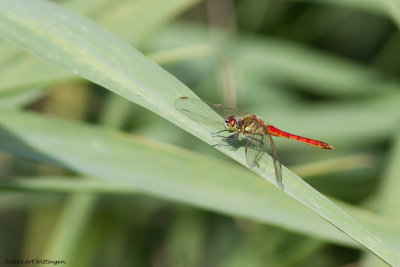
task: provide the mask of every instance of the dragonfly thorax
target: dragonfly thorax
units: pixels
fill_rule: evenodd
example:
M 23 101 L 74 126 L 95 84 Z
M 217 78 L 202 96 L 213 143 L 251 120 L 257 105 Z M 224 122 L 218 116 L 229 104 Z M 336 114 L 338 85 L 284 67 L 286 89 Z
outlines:
M 236 132 L 237 128 L 237 121 L 235 117 L 236 116 L 232 116 L 228 117 L 225 121 L 225 127 L 228 132 Z

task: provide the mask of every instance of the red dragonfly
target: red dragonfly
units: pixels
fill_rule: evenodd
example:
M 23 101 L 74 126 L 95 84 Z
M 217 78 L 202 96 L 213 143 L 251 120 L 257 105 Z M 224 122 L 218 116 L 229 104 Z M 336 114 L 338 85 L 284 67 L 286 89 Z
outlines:
M 286 132 L 266 123 L 255 115 L 228 107 L 225 107 L 220 104 L 213 104 L 205 102 L 201 100 L 184 97 L 180 97 L 175 102 L 176 109 L 185 115 L 197 122 L 208 125 L 222 125 L 224 122 L 225 129 L 211 135 L 221 137 L 223 142 L 214 146 L 232 146 L 237 140 L 240 134 L 244 136 L 248 139 L 245 147 L 246 160 L 249 167 L 259 167 L 258 161 L 260 160 L 265 152 L 265 143 L 269 142 L 271 149 L 276 179 L 283 190 L 282 177 L 282 168 L 275 147 L 272 136 L 276 136 L 283 137 L 324 149 L 334 149 L 334 147 L 324 142 L 296 135 Z M 226 136 L 217 135 L 222 132 L 228 132 L 233 134 Z M 221 120 L 216 120 L 214 111 L 222 117 Z

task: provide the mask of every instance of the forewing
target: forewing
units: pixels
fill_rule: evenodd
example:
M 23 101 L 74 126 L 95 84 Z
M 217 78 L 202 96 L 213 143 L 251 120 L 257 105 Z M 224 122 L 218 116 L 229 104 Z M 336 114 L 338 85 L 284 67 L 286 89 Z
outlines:
M 223 106 L 222 104 L 214 104 L 206 103 L 211 106 L 210 107 L 222 117 L 225 119 L 226 119 L 231 116 L 235 116 L 238 119 L 240 119 L 250 114 L 247 112 L 232 108 Z
M 209 105 L 204 102 L 199 100 L 183 97 L 176 99 L 174 105 L 177 110 L 186 116 L 195 121 L 205 125 L 214 126 L 219 126 L 223 125 L 224 119 L 215 112 Z
M 222 125 L 227 118 L 231 116 L 236 116 L 237 118 L 241 118 L 248 114 L 248 113 L 221 105 L 222 104 L 213 104 L 197 99 L 190 98 L 186 97 L 181 97 L 176 100 L 174 104 L 176 109 L 188 117 L 198 122 L 209 125 Z

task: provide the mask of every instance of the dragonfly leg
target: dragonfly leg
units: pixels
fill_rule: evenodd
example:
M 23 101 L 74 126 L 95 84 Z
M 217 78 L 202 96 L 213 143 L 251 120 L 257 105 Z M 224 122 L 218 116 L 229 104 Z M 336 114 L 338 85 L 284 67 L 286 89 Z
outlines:
M 236 134 L 229 135 L 231 136 L 223 137 L 224 141 L 226 141 L 230 139 L 230 138 L 234 138 L 233 139 L 230 143 L 226 144 L 219 143 L 212 146 L 215 146 L 213 147 L 220 146 L 232 146 L 233 144 L 237 139 L 239 135 L 240 134 L 234 133 Z
M 254 141 L 258 142 L 262 145 L 264 145 L 264 140 L 263 142 L 264 136 L 265 135 L 259 135 L 261 136 L 261 140 L 260 140 L 249 135 L 246 135 L 246 137 Z
M 228 146 L 232 146 L 235 142 L 237 139 L 239 135 L 239 134 L 236 133 L 236 134 L 229 136 L 228 137 L 226 140 L 227 140 L 231 137 L 234 136 L 233 140 L 228 144 Z
M 229 136 L 218 135 L 214 135 L 211 137 L 217 137 L 221 138 L 225 140 L 233 137 L 233 135 Z
M 215 133 L 211 133 L 211 137 L 223 137 L 217 134 L 219 134 L 219 133 L 227 131 L 226 129 L 222 130 L 221 130 Z

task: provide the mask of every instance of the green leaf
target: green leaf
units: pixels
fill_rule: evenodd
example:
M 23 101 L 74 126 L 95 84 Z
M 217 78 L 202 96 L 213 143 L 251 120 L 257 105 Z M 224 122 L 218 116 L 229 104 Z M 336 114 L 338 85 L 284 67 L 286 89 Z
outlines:
M 175 99 L 180 96 L 196 97 L 191 91 L 171 75 L 149 60 L 139 52 L 83 17 L 68 11 L 52 3 L 35 0 L 2 0 L 0 4 L 0 32 L 1 36 L 33 54 L 103 86 L 116 93 L 160 115 L 210 144 L 214 142 L 210 136 L 210 129 L 205 129 L 178 112 L 173 105 Z M 112 135 L 106 136 L 110 140 L 104 143 L 102 139 L 92 135 L 92 131 L 83 129 L 78 135 L 70 129 L 62 128 L 63 132 L 58 133 L 76 137 L 73 142 L 66 143 L 61 148 L 56 135 L 45 136 L 37 133 L 31 133 L 24 120 L 18 120 L 18 116 L 4 111 L 1 116 L 3 142 L 1 147 L 8 151 L 33 157 L 37 157 L 67 166 L 80 172 L 101 178 L 128 181 L 136 186 L 141 191 L 189 203 L 188 198 L 194 198 L 194 187 L 181 187 L 172 181 L 163 179 L 163 174 L 158 167 L 162 164 L 172 165 L 178 174 L 188 172 L 188 166 L 181 164 L 185 158 L 182 153 L 175 151 L 171 157 L 155 161 L 145 145 L 138 150 L 143 158 L 139 171 L 132 172 L 130 168 L 133 159 L 114 155 L 112 151 L 119 151 L 125 155 L 131 147 L 127 143 L 116 139 Z M 325 197 L 320 194 L 293 173 L 284 168 L 283 175 L 286 193 L 313 211 L 388 263 L 394 265 L 400 265 L 400 258 L 385 244 Z M 275 180 L 272 166 L 265 164 L 265 158 L 262 164 L 266 169 L 255 170 L 259 175 L 275 185 Z M 234 152 L 221 149 L 220 150 L 245 166 L 243 147 Z M 198 179 L 208 183 L 207 190 L 213 190 L 213 177 L 193 176 L 184 179 Z M 216 176 L 226 170 L 214 164 L 202 167 L 212 169 Z M 226 205 L 225 192 L 218 192 L 215 201 Z M 256 189 L 249 191 L 242 187 L 241 191 L 243 203 Z M 232 212 L 250 210 L 252 206 L 234 207 Z M 209 202 L 206 196 L 197 195 L 196 200 Z M 175 190 L 165 190 L 165 185 L 173 186 Z M 37 126 L 45 126 L 35 119 Z M 115 143 L 112 148 L 108 143 Z M 227 186 L 231 181 L 225 180 Z M 263 190 L 261 185 L 257 190 Z M 3 138 L 8 138 L 6 143 Z

